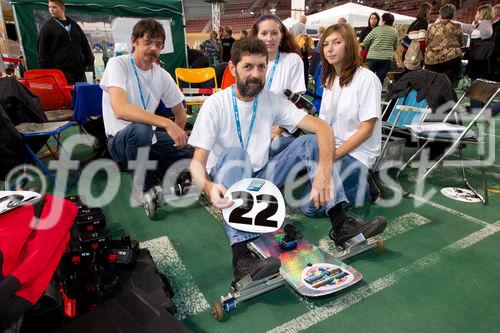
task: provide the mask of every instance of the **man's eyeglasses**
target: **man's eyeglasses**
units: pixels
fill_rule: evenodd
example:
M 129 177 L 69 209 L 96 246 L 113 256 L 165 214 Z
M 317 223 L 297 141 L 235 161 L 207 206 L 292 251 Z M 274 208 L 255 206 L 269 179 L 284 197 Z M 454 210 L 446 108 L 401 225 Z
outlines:
M 144 38 L 143 40 L 143 44 L 148 47 L 151 47 L 154 43 L 154 45 L 157 49 L 161 50 L 164 48 L 164 44 L 163 41 L 159 40 L 154 40 L 150 38 Z

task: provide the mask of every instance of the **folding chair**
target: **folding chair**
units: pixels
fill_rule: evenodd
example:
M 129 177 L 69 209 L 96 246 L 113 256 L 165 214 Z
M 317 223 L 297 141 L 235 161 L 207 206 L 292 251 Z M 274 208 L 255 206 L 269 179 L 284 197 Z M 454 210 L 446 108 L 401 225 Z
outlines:
M 229 66 L 226 66 L 226 67 L 223 74 L 221 85 L 221 89 L 225 89 L 236 83 L 236 79 L 234 75 L 231 72 Z
M 480 199 L 483 204 L 487 204 L 488 200 L 488 194 L 485 174 L 484 169 L 484 151 L 482 146 L 485 144 L 484 140 L 471 130 L 472 126 L 477 126 L 479 119 L 500 91 L 500 83 L 479 79 L 472 83 L 463 95 L 453 107 L 441 123 L 424 123 L 417 125 L 407 125 L 413 136 L 420 140 L 426 141 L 407 162 L 401 167 L 396 176 L 398 183 L 400 175 L 416 157 L 422 153 L 429 143 L 434 142 L 446 142 L 452 144 L 432 166 L 428 169 L 424 175 L 417 179 L 415 183 L 410 190 L 404 193 L 407 195 L 422 182 L 443 162 L 445 158 L 452 154 L 458 147 L 463 180 L 467 187 Z M 482 182 L 484 189 L 484 198 L 469 184 L 466 176 L 462 156 L 462 144 L 473 144 L 477 145 L 479 158 L 481 165 Z M 462 99 L 467 98 L 481 101 L 484 105 L 467 126 L 451 124 L 447 122 L 453 114 L 456 118 Z
M 431 111 L 426 100 L 424 99 L 419 102 L 416 101 L 417 91 L 415 90 L 410 90 L 407 95 L 397 98 L 394 103 L 390 102 L 387 106 L 382 114 L 382 120 L 390 112 L 387 120 L 383 122 L 382 127 L 390 132 L 386 135 L 380 154 L 373 167 L 373 170 L 378 170 L 380 166 L 380 162 L 386 157 L 385 153 L 392 136 L 394 132 L 402 134 L 409 134 L 409 129 L 405 126 L 422 123 Z
M 22 83 L 32 92 L 40 98 L 41 106 L 49 121 L 56 121 L 71 120 L 73 112 L 70 108 L 71 106 L 71 94 L 67 94 L 52 75 L 44 75 L 46 76 L 26 77 L 18 80 Z
M 186 106 L 189 107 L 195 105 L 202 105 L 205 100 L 212 94 L 218 91 L 216 74 L 213 67 L 208 67 L 204 68 L 175 68 L 176 81 L 177 85 L 181 91 L 185 94 L 189 94 L 189 96 L 186 96 Z M 214 88 L 191 88 L 191 84 L 197 84 L 211 80 L 212 78 L 214 82 Z M 189 88 L 181 88 L 179 81 L 182 81 L 189 84 Z
M 74 85 L 68 84 L 68 83 L 64 74 L 61 70 L 55 69 L 37 69 L 33 70 L 27 70 L 22 77 L 27 78 L 33 78 L 47 76 L 52 76 L 60 87 L 62 92 L 64 95 L 66 100 L 71 102 L 72 98 L 72 93 L 70 92 L 74 89 Z M 70 104 L 65 105 L 69 108 Z
M 102 90 L 97 84 L 81 83 L 77 83 L 74 90 L 75 92 L 75 98 L 73 102 L 74 113 L 73 118 L 78 124 L 82 125 L 86 124 L 90 117 L 98 117 L 102 116 Z
M 34 137 L 41 136 L 51 136 L 56 140 L 57 144 L 70 160 L 69 153 L 65 150 L 60 141 L 59 137 L 61 132 L 72 126 L 72 122 L 66 121 L 60 122 L 34 123 L 22 123 L 16 126 L 17 131 L 22 134 L 25 139 Z M 77 174 L 67 186 L 62 187 L 56 183 L 56 179 L 46 166 L 32 149 L 26 140 L 25 140 L 24 145 L 27 154 L 40 168 L 54 186 L 65 192 L 73 187 L 78 179 L 79 175 L 79 171 L 78 169 Z M 56 153 L 49 148 L 52 156 L 57 159 Z

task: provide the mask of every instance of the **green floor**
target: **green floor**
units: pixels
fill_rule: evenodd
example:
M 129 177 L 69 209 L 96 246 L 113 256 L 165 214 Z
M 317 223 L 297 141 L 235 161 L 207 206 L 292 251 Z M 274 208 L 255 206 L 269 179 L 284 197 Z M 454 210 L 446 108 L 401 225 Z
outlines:
M 496 332 L 500 326 L 500 250 L 500 194 L 490 193 L 490 205 L 463 203 L 446 198 L 438 192 L 427 201 L 415 196 L 403 200 L 396 207 L 385 208 L 378 205 L 350 210 L 353 214 L 362 217 L 385 215 L 389 221 L 385 242 L 386 250 L 382 253 L 367 252 L 346 261 L 363 274 L 363 279 L 359 284 L 333 295 L 319 299 L 305 299 L 287 287 L 280 288 L 238 305 L 238 310 L 229 314 L 221 324 L 211 317 L 210 302 L 229 292 L 229 285 L 232 278 L 231 255 L 222 225 L 218 221 L 202 203 L 196 203 L 188 209 L 161 208 L 153 221 L 147 219 L 142 208 L 130 208 L 129 201 L 130 175 L 120 172 L 121 181 L 117 197 L 103 208 L 110 228 L 117 237 L 125 230 L 151 250 L 160 268 L 172 281 L 176 294 L 175 300 L 179 309 L 179 316 L 188 327 L 196 332 L 286 332 L 303 330 L 325 332 L 470 332 Z M 310 219 L 295 213 L 290 214 L 309 241 L 327 250 L 332 245 L 327 238 L 330 222 L 325 218 Z M 461 184 L 458 169 L 440 168 L 427 182 L 426 191 Z M 495 163 L 487 168 L 489 188 L 500 189 L 500 170 L 498 160 L 492 157 Z M 97 195 L 105 187 L 106 177 L 100 174 L 92 180 L 92 187 Z M 496 119 L 496 131 L 488 136 L 496 143 L 494 151 L 500 154 L 500 119 Z M 470 172 L 473 183 L 478 183 L 479 169 L 474 167 Z M 410 171 L 403 184 L 415 178 L 415 171 Z M 466 148 L 466 156 L 473 158 L 473 148 Z M 387 187 L 389 198 L 394 193 Z

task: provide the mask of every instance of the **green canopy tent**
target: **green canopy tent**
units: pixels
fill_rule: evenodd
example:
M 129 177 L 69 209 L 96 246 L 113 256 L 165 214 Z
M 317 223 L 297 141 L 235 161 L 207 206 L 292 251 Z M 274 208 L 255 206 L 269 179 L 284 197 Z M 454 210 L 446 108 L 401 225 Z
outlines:
M 173 75 L 175 68 L 180 67 L 187 67 L 185 41 L 184 17 L 182 0 L 94 0 L 90 1 L 80 0 L 65 0 L 66 14 L 70 17 L 73 15 L 88 15 L 91 19 L 92 15 L 100 16 L 107 15 L 115 17 L 143 18 L 148 17 L 170 20 L 173 49 L 173 53 L 161 54 L 160 59 L 164 64 L 165 69 Z M 15 0 L 10 2 L 13 7 L 14 14 L 16 22 L 21 39 L 22 47 L 28 68 L 38 68 L 37 42 L 38 31 L 35 19 L 35 12 L 43 11 L 48 12 L 48 8 L 47 1 L 23 0 Z

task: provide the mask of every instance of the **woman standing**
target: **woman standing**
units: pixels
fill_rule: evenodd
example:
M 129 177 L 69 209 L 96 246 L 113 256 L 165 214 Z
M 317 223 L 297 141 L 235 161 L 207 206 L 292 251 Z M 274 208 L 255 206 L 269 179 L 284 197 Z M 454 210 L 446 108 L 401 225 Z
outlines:
M 339 169 L 346 195 L 351 204 L 360 204 L 369 199 L 368 172 L 373 165 L 381 150 L 381 84 L 376 74 L 364 67 L 358 51 L 358 44 L 354 30 L 349 24 L 335 24 L 328 28 L 320 41 L 321 45 L 322 83 L 324 87 L 323 96 L 320 112 L 320 118 L 324 120 L 331 126 L 335 136 L 336 149 L 335 154 L 335 167 Z
M 416 20 L 412 22 L 407 30 L 406 34 L 410 37 L 412 41 L 419 43 L 421 54 L 425 54 L 425 38 L 429 23 L 429 17 L 432 10 L 432 5 L 428 2 L 423 2 L 420 6 L 417 12 Z M 402 58 L 404 62 L 405 56 L 408 49 L 407 47 L 403 46 L 402 51 Z M 417 38 L 412 38 L 409 36 L 414 36 Z
M 487 78 L 493 70 L 490 66 L 490 58 L 495 46 L 494 40 L 488 41 L 493 35 L 493 27 L 492 22 L 493 10 L 491 5 L 487 4 L 479 7 L 475 16 L 475 21 L 471 24 L 463 24 L 462 27 L 464 33 L 469 34 L 470 38 L 469 43 L 470 57 L 468 60 L 467 72 L 472 81 L 479 78 Z M 481 48 L 485 50 L 481 52 L 475 52 Z M 488 48 L 491 50 L 486 50 Z
M 392 65 L 394 54 L 398 44 L 398 35 L 396 30 L 392 26 L 395 17 L 389 13 L 383 13 L 381 21 L 381 25 L 373 29 L 366 37 L 363 42 L 363 46 L 368 48 L 367 61 L 369 67 L 379 78 L 381 83 L 383 84 L 385 78 Z
M 372 13 L 371 13 L 369 18 L 368 21 L 368 26 L 363 29 L 359 37 L 359 43 L 362 43 L 366 37 L 372 30 L 378 26 L 380 21 L 380 17 L 378 13 L 374 12 Z M 368 53 L 368 49 L 364 48 L 363 48 L 360 54 L 363 61 L 365 61 Z
M 439 9 L 440 17 L 438 21 L 430 26 L 427 33 L 426 42 L 426 49 L 424 61 L 426 69 L 433 71 L 446 74 L 452 84 L 455 85 L 458 71 L 461 65 L 463 38 L 462 27 L 461 29 L 460 24 L 452 21 L 455 14 L 455 6 L 452 4 L 445 4 Z
M 304 65 L 302 60 L 298 53 L 299 49 L 294 37 L 287 29 L 282 22 L 277 16 L 271 14 L 267 14 L 258 18 L 252 27 L 250 35 L 264 41 L 268 52 L 268 65 L 266 79 L 265 88 L 274 93 L 284 97 L 283 90 L 288 89 L 295 93 L 302 93 L 306 91 L 306 86 L 304 80 Z M 273 131 L 273 142 L 271 145 L 271 154 L 276 154 L 286 147 L 294 138 L 286 134 L 282 135 L 283 130 L 277 126 Z
M 375 28 L 379 25 L 380 19 L 380 17 L 378 13 L 374 12 L 372 13 L 371 13 L 368 20 L 368 24 L 361 32 L 359 38 L 359 42 L 362 43 L 367 35 Z

